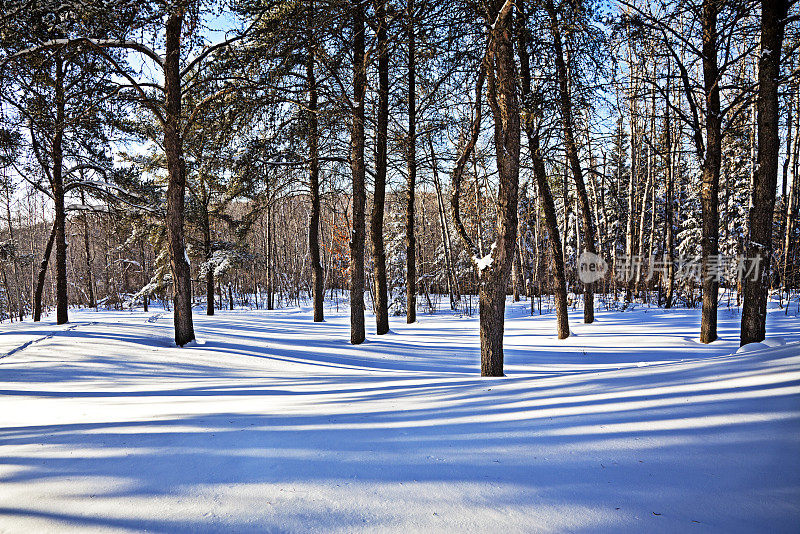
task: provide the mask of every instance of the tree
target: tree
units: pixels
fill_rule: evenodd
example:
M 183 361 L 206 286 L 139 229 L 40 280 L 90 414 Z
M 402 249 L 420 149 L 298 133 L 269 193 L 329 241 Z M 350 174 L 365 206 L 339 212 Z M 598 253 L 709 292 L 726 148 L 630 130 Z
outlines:
M 517 6 L 520 22 L 520 40 L 518 50 L 520 61 L 520 70 L 522 94 L 522 100 L 526 105 L 523 109 L 524 127 L 528 141 L 528 147 L 533 166 L 533 171 L 541 204 L 545 217 L 545 224 L 551 249 L 552 266 L 554 276 L 553 285 L 556 313 L 556 329 L 559 339 L 566 339 L 569 335 L 566 280 L 562 245 L 559 231 L 555 204 L 548 180 L 540 143 L 540 135 L 537 120 L 542 114 L 539 103 L 543 100 L 541 95 L 534 94 L 531 83 L 528 30 L 525 26 L 525 15 L 521 2 Z
M 385 9 L 386 5 L 385 0 L 376 0 L 375 13 L 376 22 L 378 26 L 377 33 L 378 73 L 379 82 L 377 112 L 377 121 L 373 207 L 370 223 L 370 239 L 372 246 L 374 288 L 373 293 L 376 322 L 376 334 L 381 335 L 389 332 L 388 311 L 388 293 L 385 250 L 383 232 L 387 163 L 389 104 L 389 47 L 387 35 L 388 20 Z
M 503 344 L 505 301 L 515 251 L 518 220 L 517 208 L 519 180 L 520 118 L 516 84 L 517 74 L 514 46 L 513 2 L 488 2 L 484 7 L 484 19 L 489 28 L 488 43 L 478 76 L 475 95 L 476 101 L 474 117 L 469 138 L 455 165 L 452 176 L 453 188 L 451 207 L 456 228 L 473 259 L 479 281 L 479 317 L 481 348 L 481 376 L 503 376 Z M 468 234 L 460 217 L 459 198 L 464 167 L 475 146 L 480 131 L 481 111 L 481 96 L 484 80 L 487 86 L 486 96 L 494 121 L 494 133 L 493 137 L 499 181 L 496 203 L 497 214 L 496 238 L 488 254 L 483 256 Z
M 680 4 L 657 4 L 650 6 L 648 11 L 625 0 L 620 0 L 629 12 L 623 16 L 623 20 L 637 30 L 652 30 L 678 70 L 675 76 L 688 109 L 664 97 L 666 104 L 689 130 L 691 143 L 700 166 L 701 179 L 700 198 L 702 221 L 700 245 L 702 264 L 701 280 L 702 294 L 701 343 L 711 343 L 717 338 L 717 317 L 719 282 L 714 266 L 719 254 L 719 196 L 723 138 L 736 121 L 751 93 L 749 85 L 736 78 L 735 72 L 755 49 L 755 39 L 743 38 L 750 35 L 747 20 L 750 12 L 746 4 L 716 0 L 704 0 L 699 4 L 686 4 L 691 8 L 685 11 Z M 666 84 L 659 85 L 656 80 L 648 80 L 651 86 L 664 95 Z M 702 79 L 695 79 L 694 74 L 698 70 Z M 723 86 L 726 92 L 723 106 L 722 100 Z
M 593 255 L 597 254 L 595 230 L 591 209 L 578 153 L 578 148 L 574 131 L 573 108 L 570 90 L 568 83 L 568 66 L 565 61 L 562 36 L 562 23 L 559 19 L 559 12 L 551 0 L 546 0 L 544 5 L 550 19 L 550 28 L 554 50 L 559 99 L 566 155 L 575 185 L 580 206 L 583 228 L 583 242 L 585 251 Z M 584 283 L 584 323 L 590 323 L 594 322 L 594 297 L 593 282 Z
M 352 121 L 351 126 L 350 163 L 352 178 L 352 222 L 353 226 L 350 243 L 351 260 L 350 265 L 350 300 L 351 322 L 351 344 L 360 344 L 365 340 L 364 299 L 364 259 L 365 237 L 365 204 L 366 200 L 365 183 L 365 110 L 366 78 L 365 12 L 362 2 L 356 1 L 350 6 L 352 31 L 353 77 Z
M 115 19 L 116 38 L 110 39 L 83 34 L 66 40 L 51 40 L 37 45 L 36 50 L 58 49 L 64 46 L 83 46 L 104 59 L 112 72 L 124 80 L 120 88 L 133 91 L 137 101 L 155 116 L 160 126 L 168 176 L 165 219 L 173 287 L 175 340 L 177 345 L 183 346 L 195 338 L 192 316 L 191 270 L 185 247 L 184 226 L 184 201 L 186 186 L 186 169 L 183 150 L 183 138 L 187 129 L 195 122 L 207 106 L 232 90 L 232 83 L 223 83 L 220 89 L 195 105 L 192 109 L 184 109 L 183 104 L 185 86 L 227 81 L 214 77 L 212 82 L 203 76 L 209 74 L 202 69 L 203 62 L 227 49 L 246 35 L 245 31 L 221 42 L 204 47 L 190 61 L 182 58 L 185 19 L 188 14 L 195 17 L 198 6 L 195 2 L 180 2 L 166 6 L 144 4 L 134 11 L 134 17 Z M 147 61 L 161 69 L 163 84 L 136 78 L 137 72 L 108 51 L 127 50 L 138 53 Z M 126 38 L 136 30 L 156 30 L 164 28 L 164 51 L 162 56 L 144 43 Z M 121 8 L 115 0 L 109 0 L 94 8 L 107 14 Z M 54 159 L 62 154 L 54 152 Z
M 719 281 L 711 272 L 711 262 L 719 253 L 718 237 L 719 227 L 718 201 L 722 138 L 721 128 L 717 21 L 720 7 L 719 0 L 704 0 L 702 8 L 702 65 L 705 94 L 705 130 L 706 148 L 703 155 L 701 193 L 701 201 L 703 218 L 701 247 L 703 266 L 702 288 L 703 296 L 700 342 L 710 343 L 717 339 L 717 308 Z
M 664 115 L 664 164 L 667 175 L 665 187 L 665 203 L 664 234 L 665 238 L 664 255 L 667 270 L 665 284 L 665 302 L 664 306 L 668 309 L 672 307 L 674 299 L 675 274 L 674 263 L 674 211 L 675 159 L 674 155 L 677 145 L 672 129 L 671 114 L 670 106 L 665 106 Z M 671 92 L 668 87 L 667 98 L 671 98 Z M 668 66 L 668 76 L 670 71 Z
M 407 180 L 406 185 L 406 217 L 405 224 L 406 236 L 405 240 L 406 250 L 406 308 L 407 324 L 416 322 L 416 256 L 415 217 L 415 196 L 417 165 L 416 158 L 416 142 L 417 138 L 416 129 L 417 112 L 416 105 L 416 53 L 415 0 L 408 0 L 406 9 L 407 25 L 408 54 L 407 65 L 408 93 L 408 129 L 406 143 Z
M 3 19 L 2 47 L 6 53 L 0 62 L 4 88 L 1 99 L 13 108 L 27 127 L 29 147 L 39 165 L 42 180 L 28 179 L 29 183 L 52 199 L 54 211 L 53 240 L 56 252 L 56 318 L 58 325 L 68 322 L 68 291 L 65 199 L 70 191 L 89 186 L 79 175 L 85 168 L 106 173 L 109 162 L 99 160 L 92 146 L 104 141 L 105 116 L 109 110 L 109 100 L 117 93 L 111 81 L 110 71 L 91 49 L 75 37 L 87 31 L 101 32 L 106 38 L 110 32 L 101 20 L 76 18 L 49 11 L 54 6 L 23 0 L 17 0 L 8 6 L 10 14 Z M 41 318 L 41 291 L 37 288 L 42 285 L 52 247 L 46 247 L 34 300 L 34 321 Z
M 742 312 L 740 341 L 742 345 L 749 343 L 763 341 L 765 334 L 766 315 L 770 281 L 769 270 L 772 252 L 772 238 L 778 171 L 778 158 L 780 150 L 778 86 L 785 21 L 789 6 L 787 0 L 762 0 L 761 5 L 761 50 L 758 73 L 758 162 L 753 181 L 752 202 L 749 219 L 750 223 L 747 257 L 755 273 L 744 280 L 744 302 Z
M 320 187 L 319 172 L 318 93 L 315 69 L 316 58 L 315 19 L 315 2 L 311 0 L 308 6 L 306 42 L 306 80 L 308 91 L 308 135 L 309 185 L 311 200 L 311 209 L 309 219 L 309 245 L 311 260 L 313 295 L 313 313 L 315 322 L 320 322 L 324 320 L 324 274 L 321 260 L 319 236 L 320 222 Z

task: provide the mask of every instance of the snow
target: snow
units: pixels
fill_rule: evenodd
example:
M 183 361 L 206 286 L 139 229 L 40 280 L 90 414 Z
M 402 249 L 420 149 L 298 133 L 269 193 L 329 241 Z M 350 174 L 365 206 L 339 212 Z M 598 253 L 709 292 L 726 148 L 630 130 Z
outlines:
M 491 245 L 489 254 L 488 254 L 481 258 L 476 255 L 472 258 L 477 268 L 481 272 L 492 265 L 493 261 L 492 253 L 493 253 L 497 246 L 496 241 Z
M 755 342 L 749 343 L 744 345 L 737 349 L 737 353 L 746 353 L 751 352 L 758 351 L 770 348 L 769 345 L 762 342 Z
M 598 311 L 595 325 L 581 324 L 581 309 L 570 314 L 575 337 L 556 339 L 553 315 L 529 317 L 523 303 L 509 303 L 505 340 L 506 378 L 480 379 L 477 318 L 420 315 L 420 322 L 407 326 L 403 317 L 391 318 L 392 335 L 374 336 L 374 329 L 363 346 L 349 345 L 349 310 L 327 309 L 326 322 L 313 324 L 309 309 L 223 311 L 209 318 L 198 308 L 194 317 L 199 343 L 180 349 L 174 346 L 170 312 L 71 311 L 72 324 L 58 326 L 51 320 L 0 325 L 0 482 L 0 532 L 151 531 L 155 532 L 246 531 L 338 532 L 367 531 L 596 532 L 795 532 L 800 518 L 800 331 L 797 318 L 770 310 L 767 339 L 782 337 L 785 344 L 737 354 L 739 314 L 720 309 L 718 342 L 707 346 L 696 342 L 700 310 L 659 310 L 642 307 L 625 313 Z
M 482 271 L 487 268 L 491 266 L 493 262 L 493 258 L 491 253 L 483 257 L 473 256 L 473 259 L 479 271 L 483 272 Z
M 781 337 L 768 337 L 762 342 L 770 347 L 777 347 L 785 345 L 787 343 L 785 338 Z

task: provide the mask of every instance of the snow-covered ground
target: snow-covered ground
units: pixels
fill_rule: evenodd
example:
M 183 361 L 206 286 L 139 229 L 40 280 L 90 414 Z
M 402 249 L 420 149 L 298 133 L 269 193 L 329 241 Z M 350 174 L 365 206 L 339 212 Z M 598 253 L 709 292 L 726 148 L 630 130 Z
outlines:
M 626 532 L 797 532 L 800 527 L 800 320 L 772 309 L 767 326 L 770 338 L 782 337 L 787 345 L 737 353 L 739 315 L 723 308 L 720 312 L 720 340 L 708 346 L 697 343 L 699 310 L 641 310 L 599 313 L 595 325 L 581 325 L 579 311 L 571 317 L 574 336 L 562 342 L 554 338 L 554 316 L 527 317 L 520 303 L 510 309 L 505 338 L 507 378 L 480 379 L 477 318 L 422 315 L 414 326 L 392 317 L 392 333 L 350 346 L 347 314 L 329 310 L 327 323 L 313 324 L 308 309 L 219 312 L 215 318 L 195 314 L 199 345 L 182 349 L 173 346 L 170 313 L 72 311 L 70 325 L 19 323 L 0 326 L 0 532 L 131 531 L 170 532 L 227 531 L 347 532 L 351 531 Z

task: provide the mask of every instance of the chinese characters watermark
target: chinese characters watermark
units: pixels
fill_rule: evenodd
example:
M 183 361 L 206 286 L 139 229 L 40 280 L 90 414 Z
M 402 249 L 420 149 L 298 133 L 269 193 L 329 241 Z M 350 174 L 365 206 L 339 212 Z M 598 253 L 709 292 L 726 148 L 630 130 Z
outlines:
M 762 257 L 758 255 L 751 257 L 740 255 L 734 256 L 717 254 L 709 256 L 704 265 L 701 255 L 692 256 L 680 255 L 673 261 L 653 256 L 648 257 L 637 255 L 632 256 L 622 255 L 614 259 L 613 274 L 618 282 L 627 282 L 641 280 L 648 282 L 655 276 L 668 277 L 671 269 L 676 282 L 700 281 L 705 271 L 714 281 L 732 280 L 743 281 L 747 279 L 757 280 L 761 269 Z M 605 278 L 609 271 L 609 266 L 603 258 L 596 254 L 583 252 L 578 259 L 578 278 L 584 283 L 591 283 Z

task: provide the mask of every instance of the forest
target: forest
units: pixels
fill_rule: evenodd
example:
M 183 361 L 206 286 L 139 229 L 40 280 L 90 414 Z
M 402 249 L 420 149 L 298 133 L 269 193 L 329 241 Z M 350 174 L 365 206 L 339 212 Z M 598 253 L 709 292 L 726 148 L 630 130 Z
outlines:
M 475 400 L 494 422 L 484 377 L 522 377 L 506 402 L 521 402 L 538 376 L 622 369 L 615 387 L 572 385 L 577 388 L 649 388 L 658 380 L 648 366 L 670 362 L 719 386 L 732 379 L 745 399 L 770 398 L 766 382 L 735 383 L 739 372 L 758 377 L 766 353 L 788 395 L 774 397 L 790 419 L 770 419 L 781 453 L 762 452 L 766 462 L 788 462 L 782 503 L 800 495 L 800 464 L 785 453 L 797 443 L 800 318 L 800 13 L 796 0 L 473 0 L 440 3 L 424 0 L 3 0 L 0 22 L 0 381 L 18 403 L 35 402 L 21 382 L 56 388 L 41 398 L 72 396 L 73 388 L 125 388 L 128 380 L 212 380 L 266 380 L 266 370 L 234 357 L 282 360 L 268 380 L 296 372 L 306 380 L 333 380 L 343 368 L 367 373 L 356 380 L 338 378 L 313 394 L 325 400 L 338 383 L 358 390 L 375 372 L 425 377 L 419 391 L 451 391 L 431 377 L 435 369 L 462 376 Z M 795 502 L 787 516 L 768 509 L 746 519 L 734 514 L 711 525 L 719 531 L 776 520 L 776 533 L 800 517 Z M 173 523 L 162 516 L 145 523 L 103 519 L 93 527 L 205 530 L 207 523 Z M 511 518 L 511 529 L 585 531 L 554 512 L 537 524 Z M 281 516 L 289 531 L 354 527 L 350 515 L 331 525 L 317 509 L 309 523 Z M 625 531 L 683 530 L 683 522 L 660 528 L 614 520 L 599 527 Z M 244 430 L 268 416 L 231 404 L 231 416 Z M 705 417 L 718 417 L 716 405 L 701 404 L 699 386 L 689 394 Z M 443 526 L 401 521 L 383 527 L 442 530 Z M 19 435 L 69 448 L 53 433 Z M 154 382 L 168 397 L 196 390 Z M 448 528 L 487 531 L 478 518 L 471 524 L 450 523 Z M 218 528 L 246 529 L 233 512 Z M 33 518 L 0 504 L 0 531 L 3 516 Z M 529 484 L 506 472 L 497 483 Z M 33 354 L 43 354 L 51 372 L 38 368 Z M 330 424 L 297 416 L 292 425 Z M 752 486 L 740 481 L 729 488 L 731 496 Z M 288 396 L 276 393 L 290 412 L 298 408 Z M 402 402 L 422 402 L 403 386 Z M 258 396 L 268 382 L 242 390 Z M 681 388 L 677 374 L 664 388 Z M 560 381 L 547 392 L 564 395 Z M 119 476 L 127 467 L 96 476 Z
M 569 336 L 567 307 L 582 306 L 586 323 L 592 323 L 595 306 L 621 310 L 635 302 L 702 308 L 701 341 L 714 342 L 719 301 L 742 307 L 742 344 L 764 340 L 767 295 L 774 291 L 787 308 L 798 299 L 798 159 L 800 139 L 796 24 L 787 4 L 759 11 L 753 2 L 730 1 L 648 3 L 552 2 L 433 5 L 426 4 L 281 2 L 185 3 L 97 1 L 77 5 L 30 0 L 10 2 L 3 17 L 2 98 L 3 177 L 2 318 L 38 319 L 54 307 L 58 323 L 67 323 L 70 306 L 147 307 L 152 299 L 174 309 L 176 344 L 193 340 L 192 308 L 277 307 L 311 299 L 315 321 L 324 320 L 323 300 L 345 291 L 351 312 L 351 343 L 365 340 L 364 307 L 372 306 L 378 336 L 387 332 L 389 313 L 415 321 L 417 313 L 441 308 L 480 315 L 484 374 L 502 374 L 502 324 L 506 295 L 531 299 L 531 314 L 554 308 L 559 338 Z M 579 279 L 582 253 L 595 254 L 607 275 L 585 284 Z

